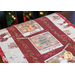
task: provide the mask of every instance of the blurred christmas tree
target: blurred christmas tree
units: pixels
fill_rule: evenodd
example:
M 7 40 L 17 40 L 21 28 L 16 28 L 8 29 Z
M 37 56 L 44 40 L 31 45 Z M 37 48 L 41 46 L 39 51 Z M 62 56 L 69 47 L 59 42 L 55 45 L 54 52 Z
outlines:
M 8 27 L 12 26 L 13 25 L 17 24 L 17 19 L 16 18 L 15 11 L 5 11 L 6 15 L 6 18 Z M 28 21 L 32 19 L 31 15 L 31 11 L 23 11 L 23 16 L 24 22 Z
M 27 20 L 29 20 L 33 19 L 32 15 L 33 17 L 32 12 L 33 11 L 23 11 L 23 16 L 25 16 Z M 49 14 L 49 12 L 47 11 L 38 11 L 39 13 L 39 17 L 45 16 Z
M 6 15 L 6 18 L 8 27 L 12 25 L 16 22 L 16 18 L 15 13 L 14 11 L 5 11 Z
M 14 25 L 18 24 L 17 23 L 17 19 L 16 18 L 15 11 L 5 11 L 6 15 L 6 18 L 8 27 Z M 32 11 L 23 11 L 23 16 L 24 22 L 28 21 L 33 19 Z M 50 14 L 50 11 L 37 11 L 39 12 L 39 16 L 38 17 L 46 16 L 46 15 Z
M 25 19 L 28 20 L 28 21 L 32 19 L 32 12 L 30 11 L 23 11 L 23 16 L 27 18 Z

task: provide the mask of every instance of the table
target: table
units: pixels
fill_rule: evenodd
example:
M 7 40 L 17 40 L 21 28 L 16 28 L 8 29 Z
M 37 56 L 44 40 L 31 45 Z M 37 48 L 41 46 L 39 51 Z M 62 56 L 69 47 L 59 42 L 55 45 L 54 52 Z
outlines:
M 66 18 L 68 20 L 74 25 L 75 25 L 75 11 L 63 11 L 59 13 Z
M 60 62 L 64 62 L 68 63 L 71 62 L 75 62 L 75 48 L 74 43 L 75 45 L 75 39 L 74 34 L 75 36 L 74 30 L 75 32 L 75 26 L 64 17 L 58 13 L 53 13 L 53 14 L 45 16 L 45 17 L 38 18 L 27 22 L 23 23 L 13 26 L 7 28 L 2 30 L 0 30 L 0 39 L 1 37 L 0 42 L 1 40 L 0 45 L 2 50 L 0 50 L 2 57 L 3 61 L 6 63 L 29 63 L 27 62 L 32 63 L 46 63 L 51 62 L 49 63 L 55 62 L 59 63 Z M 65 53 L 68 52 L 72 53 L 73 56 L 71 60 L 66 60 L 63 58 L 63 54 Z M 68 42 L 69 44 L 69 46 L 65 49 L 67 50 L 62 51 L 65 46 Z

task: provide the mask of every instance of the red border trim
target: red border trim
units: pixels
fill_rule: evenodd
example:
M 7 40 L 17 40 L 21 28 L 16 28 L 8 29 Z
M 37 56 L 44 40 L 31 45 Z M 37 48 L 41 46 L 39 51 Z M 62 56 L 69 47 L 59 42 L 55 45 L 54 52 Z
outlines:
M 0 55 L 4 63 L 8 63 L 8 61 L 4 60 L 3 56 L 4 57 L 6 58 L 0 46 Z
M 73 27 L 75 28 L 75 26 L 63 16 L 60 14 L 56 12 L 56 14 L 60 16 L 62 18 Z

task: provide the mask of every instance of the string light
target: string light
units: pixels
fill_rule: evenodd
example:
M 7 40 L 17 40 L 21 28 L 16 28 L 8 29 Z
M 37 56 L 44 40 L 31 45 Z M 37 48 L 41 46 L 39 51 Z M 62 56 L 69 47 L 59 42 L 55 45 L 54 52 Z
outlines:
M 28 14 L 31 16 L 31 13 Z
M 12 18 L 15 20 L 16 19 L 12 14 Z
M 14 18 L 13 14 L 12 17 L 13 18 Z
M 40 12 L 41 15 L 43 15 L 43 12 Z
M 11 13 L 8 14 L 11 15 Z
M 12 19 L 17 19 L 15 17 Z

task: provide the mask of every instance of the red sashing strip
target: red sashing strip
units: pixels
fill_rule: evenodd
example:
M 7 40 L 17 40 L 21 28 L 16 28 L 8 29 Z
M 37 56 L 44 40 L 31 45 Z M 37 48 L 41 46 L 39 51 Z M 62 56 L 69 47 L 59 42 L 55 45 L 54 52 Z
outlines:
M 73 27 L 75 28 L 75 26 L 63 16 L 60 14 L 56 12 L 56 14 L 60 16 L 62 18 L 69 24 Z
M 0 55 L 4 63 L 8 63 L 8 62 L 0 46 Z

